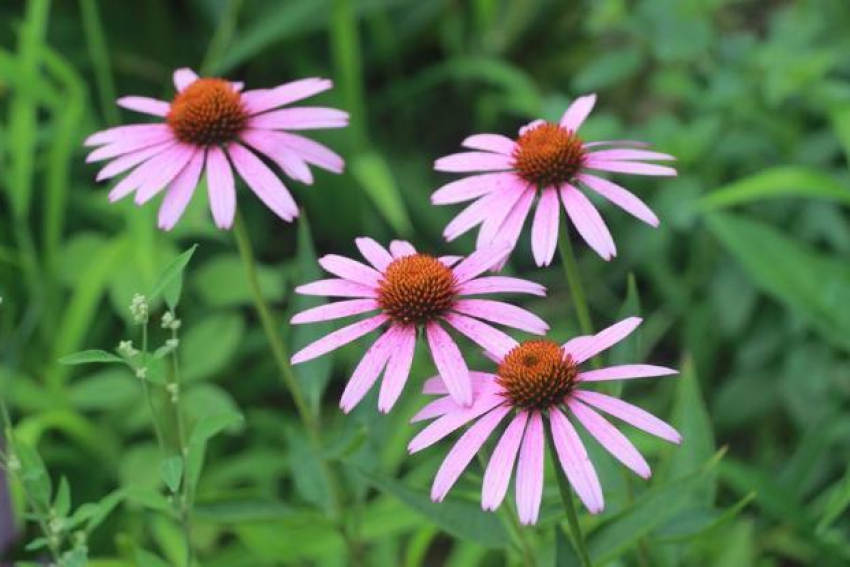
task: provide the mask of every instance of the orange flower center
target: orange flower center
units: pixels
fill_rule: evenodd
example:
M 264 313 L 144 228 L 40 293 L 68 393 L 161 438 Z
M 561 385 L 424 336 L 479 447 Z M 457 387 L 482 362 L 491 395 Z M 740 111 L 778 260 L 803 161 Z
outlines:
M 241 102 L 241 96 L 227 80 L 213 78 L 203 78 L 195 81 L 175 96 L 166 119 L 177 139 L 185 143 L 203 146 L 208 146 L 222 144 L 233 140 L 244 127 L 248 117 Z
M 509 352 L 497 369 L 497 383 L 504 388 L 506 397 L 517 407 L 529 409 L 545 409 L 561 402 L 573 390 L 578 372 L 576 364 L 569 355 L 566 355 L 557 343 L 547 340 L 531 340 L 520 344 Z
M 582 140 L 573 132 L 554 123 L 545 123 L 538 126 L 529 128 L 519 137 L 514 155 L 514 166 L 520 177 L 538 187 L 546 187 L 572 181 L 584 164 L 584 152 Z
M 398 323 L 413 324 L 425 323 L 445 313 L 453 304 L 457 295 L 455 278 L 451 269 L 432 256 L 421 254 L 416 254 L 394 260 L 386 269 L 379 288 L 378 300 L 383 311 Z

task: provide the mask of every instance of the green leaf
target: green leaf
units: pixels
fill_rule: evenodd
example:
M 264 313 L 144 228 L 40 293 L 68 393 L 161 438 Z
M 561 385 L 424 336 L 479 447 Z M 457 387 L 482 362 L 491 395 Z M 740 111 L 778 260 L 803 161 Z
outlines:
M 719 452 L 697 470 L 682 478 L 674 479 L 662 484 L 658 484 L 640 496 L 634 504 L 607 522 L 593 533 L 588 542 L 589 552 L 595 564 L 602 565 L 622 555 L 635 545 L 638 541 L 675 516 L 691 502 L 689 495 L 708 478 L 716 475 L 715 470 L 723 454 Z
M 358 467 L 351 467 L 378 489 L 394 496 L 413 510 L 417 512 L 453 536 L 471 540 L 489 547 L 499 548 L 507 546 L 509 542 L 509 535 L 496 515 L 483 512 L 477 504 L 456 500 L 447 500 L 441 503 L 434 503 L 426 493 L 413 490 L 401 483 L 374 473 L 368 472 Z
M 181 353 L 183 380 L 192 381 L 211 377 L 224 368 L 231 360 L 237 351 L 244 333 L 244 323 L 242 318 L 238 313 L 220 312 L 204 319 L 196 324 L 188 325 L 181 341 Z
M 162 461 L 160 465 L 160 475 L 163 481 L 170 491 L 175 494 L 179 491 L 183 473 L 183 460 L 181 456 L 173 456 Z
M 581 563 L 571 543 L 568 539 L 560 522 L 553 526 L 555 543 L 555 567 L 580 567 Z
M 243 265 L 236 253 L 219 255 L 203 264 L 200 268 L 194 270 L 193 275 L 194 286 L 204 303 L 212 307 L 228 307 L 242 305 L 251 305 L 253 300 Z M 286 295 L 284 272 L 277 266 L 258 265 L 257 269 L 260 286 L 264 297 L 270 302 L 280 302 L 284 300 Z
M 731 206 L 761 201 L 765 199 L 788 196 L 794 196 L 832 200 L 850 206 L 850 189 L 830 176 L 818 170 L 799 166 L 782 166 L 765 170 L 755 175 L 730 183 L 711 192 L 700 200 L 700 206 L 706 210 L 715 210 Z
M 676 479 L 692 473 L 703 465 L 717 451 L 711 421 L 702 394 L 692 358 L 687 356 L 682 364 L 681 375 L 678 379 L 676 399 L 673 411 L 672 423 L 682 435 L 682 444 L 678 447 L 672 447 L 669 460 L 665 463 L 665 467 L 659 477 L 665 479 Z M 692 495 L 701 505 L 708 506 L 714 503 L 716 491 L 716 477 L 712 474 L 706 474 L 703 482 L 694 488 Z
M 850 505 L 850 466 L 848 466 L 843 478 L 838 481 L 827 491 L 829 495 L 826 503 L 824 512 L 817 526 L 817 530 L 822 533 L 838 519 Z
M 175 309 L 178 303 L 182 287 L 183 272 L 191 259 L 198 245 L 194 245 L 181 254 L 170 263 L 163 271 L 154 286 L 150 295 L 150 299 L 156 298 L 159 294 L 163 294 L 165 300 L 170 309 Z
M 85 532 L 90 533 L 100 525 L 106 518 L 125 498 L 125 492 L 122 488 L 114 491 L 99 501 L 92 503 L 86 503 L 79 507 L 69 519 L 68 530 L 76 529 L 80 525 L 86 523 Z
M 62 476 L 58 487 L 52 508 L 57 517 L 63 518 L 67 516 L 71 509 L 71 497 L 70 486 L 66 477 Z
M 244 419 L 240 413 L 231 412 L 205 416 L 196 423 L 190 436 L 185 465 L 185 481 L 193 490 L 197 485 L 203 465 L 207 442 L 213 437 L 226 429 L 242 423 Z
M 845 154 L 845 160 L 850 164 L 850 104 L 845 103 L 832 111 L 830 117 L 837 136 Z
M 401 235 L 409 235 L 412 231 L 412 226 L 403 201 L 400 190 L 384 157 L 376 152 L 367 152 L 355 156 L 351 162 L 352 175 L 367 195 L 372 199 L 378 210 L 395 232 Z
M 67 365 L 78 365 L 95 363 L 116 364 L 114 363 L 125 364 L 124 359 L 112 353 L 102 350 L 86 350 L 65 356 L 59 359 L 59 363 Z
M 770 226 L 736 215 L 716 213 L 706 217 L 707 226 L 713 234 L 740 263 L 750 279 L 763 291 L 789 308 L 834 345 L 850 351 L 850 310 L 845 307 L 850 304 L 850 266 L 846 262 L 818 252 L 790 238 L 784 233 Z
M 34 448 L 16 438 L 13 438 L 14 451 L 21 464 L 20 477 L 29 495 L 37 505 L 43 509 L 49 509 L 51 505 L 52 483 L 42 458 Z
M 720 510 L 711 508 L 701 508 L 689 509 L 676 516 L 666 525 L 656 531 L 655 536 L 656 541 L 667 543 L 683 542 L 696 539 L 730 521 L 740 514 L 743 510 L 756 496 L 756 492 L 750 492 L 733 505 L 728 508 Z
M 140 549 L 136 549 L 135 556 L 136 563 L 138 567 L 170 567 L 168 563 L 164 560 L 150 552 Z

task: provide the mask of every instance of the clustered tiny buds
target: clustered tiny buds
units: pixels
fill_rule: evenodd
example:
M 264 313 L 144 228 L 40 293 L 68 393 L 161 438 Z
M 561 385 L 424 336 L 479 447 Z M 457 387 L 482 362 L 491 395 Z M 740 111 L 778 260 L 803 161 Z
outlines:
M 13 453 L 8 456 L 6 466 L 11 471 L 17 471 L 21 470 L 21 463 L 18 457 Z
M 147 377 L 147 367 L 143 366 L 138 368 L 135 371 L 135 376 L 139 379 L 144 381 Z
M 130 307 L 130 312 L 133 318 L 133 321 L 137 324 L 146 324 L 149 318 L 149 305 L 147 299 L 144 295 L 138 293 L 133 296 Z
M 138 350 L 134 348 L 132 340 L 125 340 L 120 342 L 117 349 L 119 353 L 126 358 L 130 358 L 134 357 L 139 354 Z
M 161 325 L 163 329 L 168 329 L 174 331 L 180 330 L 181 324 L 181 320 L 177 319 L 172 311 L 167 311 L 162 315 Z
M 173 404 L 175 404 L 179 401 L 180 389 L 178 383 L 170 383 L 166 385 L 166 389 L 170 395 L 170 399 Z

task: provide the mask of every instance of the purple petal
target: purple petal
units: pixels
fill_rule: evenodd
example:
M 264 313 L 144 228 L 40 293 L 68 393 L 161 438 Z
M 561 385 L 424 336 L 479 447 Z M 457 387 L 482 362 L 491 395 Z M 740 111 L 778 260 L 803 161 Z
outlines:
M 487 276 L 478 278 L 465 282 L 457 288 L 460 295 L 472 295 L 496 293 L 525 293 L 537 296 L 545 297 L 546 293 L 546 288 L 542 285 L 529 281 L 513 277 L 497 276 Z
M 435 162 L 434 168 L 438 171 L 463 173 L 462 172 L 488 171 L 503 170 L 513 170 L 513 158 L 505 155 L 482 152 L 464 152 L 450 155 L 439 159 Z
M 474 396 L 478 396 L 480 392 L 488 388 L 497 386 L 494 375 L 489 373 L 473 371 L 470 371 L 470 380 Z M 430 395 L 436 394 L 441 395 L 445 395 L 449 393 L 444 381 L 438 374 L 426 380 L 423 385 L 423 394 Z
M 294 152 L 287 147 L 276 143 L 274 139 L 267 136 L 267 131 L 249 129 L 241 134 L 241 139 L 251 147 L 271 160 L 279 166 L 289 178 L 308 184 L 313 184 L 313 177 L 306 163 Z
M 445 458 L 434 479 L 431 492 L 431 499 L 436 502 L 441 502 L 463 472 L 492 433 L 508 412 L 510 408 L 502 406 L 495 409 L 481 418 L 464 433 Z
M 293 324 L 302 324 L 333 320 L 360 314 L 380 308 L 378 302 L 374 299 L 354 299 L 322 305 L 308 309 L 297 314 L 292 317 L 290 322 Z
M 676 176 L 677 172 L 674 168 L 653 164 L 648 164 L 624 161 L 595 160 L 588 157 L 585 166 L 589 169 L 605 171 L 617 173 L 623 173 L 640 175 L 661 176 Z
M 500 439 L 490 459 L 484 476 L 482 488 L 482 508 L 486 511 L 495 511 L 501 504 L 506 494 L 528 417 L 528 412 L 522 411 L 513 418 Z
M 624 188 L 605 179 L 586 174 L 577 176 L 581 182 L 630 214 L 652 226 L 656 227 L 660 224 L 657 217 L 647 205 L 635 195 Z
M 492 322 L 504 325 L 535 334 L 542 335 L 548 331 L 549 327 L 545 321 L 527 310 L 502 302 L 485 299 L 462 299 L 456 301 L 453 309 L 458 312 Z
M 172 182 L 196 154 L 204 154 L 204 150 L 192 146 L 180 144 L 157 160 L 159 167 L 142 181 L 137 188 L 134 200 L 136 204 L 144 204 L 164 189 L 168 184 Z
M 592 248 L 606 261 L 616 256 L 616 248 L 610 233 L 607 227 L 593 204 L 577 189 L 569 185 L 564 185 L 561 189 L 561 195 L 563 203 L 569 217 L 579 233 L 588 244 Z
M 445 316 L 445 320 L 455 329 L 469 338 L 487 351 L 502 357 L 517 346 L 517 342 L 506 334 L 484 323 L 457 313 L 450 313 Z
M 170 104 L 166 102 L 147 97 L 135 96 L 128 96 L 117 99 L 117 105 L 127 109 L 142 113 L 157 116 L 164 117 L 170 112 Z
M 170 133 L 168 126 L 164 124 L 136 124 L 130 125 L 115 127 L 92 134 L 84 141 L 84 146 L 99 146 L 129 139 L 144 138 L 163 133 Z M 86 160 L 89 161 L 97 161 L 95 160 Z
M 431 195 L 432 204 L 439 205 L 454 204 L 475 199 L 496 190 L 501 189 L 506 180 L 514 176 L 510 173 L 490 173 L 465 177 L 442 186 Z
M 663 153 L 651 151 L 635 149 L 608 149 L 589 153 L 585 156 L 591 160 L 595 161 L 599 160 L 604 161 L 624 161 L 635 160 L 642 161 L 665 160 L 676 160 L 674 156 Z
M 391 327 L 377 339 L 367 351 L 355 369 L 345 388 L 340 401 L 340 406 L 344 413 L 349 413 L 363 398 L 372 387 L 386 365 L 395 345 L 397 336 L 395 328 Z
M 174 141 L 168 141 L 149 147 L 123 155 L 112 161 L 99 171 L 96 177 L 97 182 L 109 179 L 134 167 L 160 154 L 173 148 L 178 143 Z
M 675 370 L 659 366 L 639 364 L 628 364 L 593 370 L 580 373 L 578 379 L 582 381 L 589 382 L 629 379 L 674 375 L 679 373 Z
M 489 269 L 503 258 L 508 250 L 507 246 L 503 245 L 498 245 L 475 251 L 453 269 L 453 273 L 456 279 L 458 284 L 464 284 Z
M 399 240 L 393 240 L 389 247 L 393 257 L 396 259 L 417 254 L 416 250 L 410 242 Z
M 238 173 L 257 196 L 276 214 L 285 221 L 290 222 L 298 215 L 298 208 L 289 191 L 271 170 L 254 154 L 239 144 L 233 143 L 227 147 L 227 152 Z
M 319 259 L 319 264 L 327 271 L 336 276 L 373 288 L 378 288 L 382 277 L 381 273 L 366 265 L 356 261 L 339 255 L 329 254 Z
M 532 224 L 532 249 L 537 267 L 547 266 L 551 263 L 557 246 L 560 216 L 558 194 L 554 188 L 547 188 L 542 193 Z
M 262 132 L 264 136 L 275 144 L 287 148 L 298 155 L 305 162 L 335 173 L 341 173 L 344 169 L 344 160 L 337 154 L 322 144 L 293 133 L 268 130 L 253 130 L 249 129 L 245 132 Z
M 569 409 L 595 439 L 613 456 L 627 467 L 643 478 L 651 477 L 651 471 L 647 462 L 630 441 L 624 435 L 605 419 L 586 405 L 571 399 L 568 403 Z
M 231 166 L 224 152 L 217 146 L 211 146 L 208 151 L 208 156 L 206 169 L 208 192 L 211 210 L 216 226 L 221 229 L 228 229 L 233 225 L 236 209 L 236 199 L 234 178 Z
M 310 97 L 330 89 L 333 85 L 330 80 L 318 78 L 307 78 L 290 82 L 271 89 L 254 90 L 245 92 L 242 96 L 242 101 L 246 111 L 250 114 L 255 114 L 269 110 Z
M 604 499 L 598 477 L 594 467 L 574 427 L 558 408 L 552 407 L 549 413 L 552 435 L 558 457 L 562 468 L 572 486 L 590 513 L 596 514 L 602 511 L 604 507 Z
M 563 115 L 560 121 L 560 125 L 569 130 L 574 132 L 578 130 L 592 110 L 596 102 L 596 94 L 578 97 L 568 108 Z
M 623 401 L 617 398 L 596 392 L 582 390 L 578 390 L 573 394 L 576 398 L 605 412 L 631 425 L 648 433 L 675 444 L 681 444 L 682 436 L 671 426 L 643 409 Z
M 408 445 L 408 451 L 413 454 L 434 444 L 452 433 L 467 423 L 490 411 L 494 407 L 503 403 L 504 399 L 502 395 L 491 392 L 485 392 L 477 396 L 472 406 L 463 408 L 461 410 L 444 415 L 426 426 Z
M 204 163 L 205 151 L 197 151 L 188 163 L 172 182 L 166 193 L 165 197 L 159 211 L 158 224 L 160 228 L 167 231 L 173 228 L 185 210 L 197 186 Z
M 316 281 L 296 287 L 294 292 L 304 295 L 308 295 L 332 297 L 376 298 L 377 294 L 376 289 L 343 279 L 325 279 Z
M 540 412 L 534 411 L 530 416 L 521 445 L 515 486 L 517 511 L 521 525 L 531 525 L 537 523 L 542 496 L 544 474 L 545 452 L 545 443 L 542 419 Z
M 506 251 L 500 261 L 494 265 L 494 269 L 501 269 L 507 261 L 510 253 L 515 247 L 517 243 L 525 222 L 529 214 L 535 195 L 535 191 L 525 191 L 505 219 L 500 228 L 497 236 L 493 241 L 493 245 L 504 245 Z
M 642 321 L 640 317 L 629 317 L 591 336 L 577 337 L 563 345 L 564 351 L 570 355 L 577 364 L 581 363 L 595 356 L 621 341 L 633 332 Z
M 373 239 L 368 237 L 360 237 L 355 240 L 356 245 L 363 256 L 374 268 L 383 273 L 393 260 L 392 255 L 382 246 Z
M 175 71 L 173 75 L 173 79 L 175 87 L 178 91 L 182 91 L 199 78 L 195 72 L 189 68 L 180 68 Z
M 461 145 L 467 148 L 511 156 L 516 148 L 516 141 L 502 135 L 494 134 L 478 134 L 467 137 Z
M 449 393 L 456 402 L 463 406 L 469 406 L 473 403 L 472 390 L 468 368 L 455 342 L 437 322 L 431 320 L 426 327 L 426 333 L 432 357 L 439 373 L 446 384 Z
M 257 129 L 273 129 L 300 130 L 334 128 L 347 127 L 349 120 L 349 114 L 338 109 L 319 107 L 297 107 L 272 111 L 250 117 L 246 127 Z
M 142 131 L 129 133 L 125 134 L 121 137 L 95 150 L 88 155 L 86 159 L 86 163 L 91 163 L 108 159 L 130 153 L 167 142 L 174 141 L 175 139 L 173 134 L 168 127 L 164 125 L 157 124 L 155 125 L 149 125 L 151 129 Z
M 398 337 L 392 349 L 391 357 L 388 364 L 380 391 L 378 403 L 378 410 L 386 414 L 392 409 L 402 392 L 408 378 L 415 354 L 416 336 L 416 328 L 412 326 L 405 326 L 395 325 Z
M 381 314 L 349 325 L 331 333 L 306 346 L 293 356 L 291 360 L 291 364 L 299 364 L 318 357 L 341 347 L 365 335 L 381 326 L 389 318 L 385 315 Z

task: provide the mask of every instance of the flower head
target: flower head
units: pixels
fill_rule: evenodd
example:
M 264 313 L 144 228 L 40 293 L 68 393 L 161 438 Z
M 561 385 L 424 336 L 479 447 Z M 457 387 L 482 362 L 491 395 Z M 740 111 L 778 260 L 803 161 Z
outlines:
M 460 438 L 446 457 L 434 480 L 431 496 L 436 501 L 441 501 L 485 442 L 507 417 L 508 423 L 487 465 L 482 487 L 482 508 L 495 511 L 505 497 L 513 470 L 516 463 L 516 502 L 522 524 L 537 523 L 542 496 L 545 455 L 544 419 L 548 419 L 560 465 L 577 494 L 591 513 L 603 511 L 604 500 L 597 474 L 569 416 L 579 423 L 614 457 L 643 478 L 650 477 L 650 467 L 630 441 L 596 410 L 603 412 L 670 442 L 679 443 L 682 437 L 670 426 L 642 409 L 616 398 L 584 388 L 588 383 L 603 381 L 671 375 L 677 372 L 660 366 L 632 364 L 587 371 L 579 370 L 580 365 L 628 336 L 640 323 L 640 318 L 628 318 L 592 336 L 579 336 L 562 345 L 549 340 L 534 340 L 506 345 L 502 351 L 491 351 L 499 365 L 495 373 L 471 372 L 476 401 L 470 408 L 456 405 L 438 377 L 427 380 L 424 393 L 443 395 L 426 405 L 412 421 L 435 419 L 410 442 L 409 451 L 414 453 L 434 444 L 468 423 L 476 421 Z
M 538 267 L 550 264 L 556 249 L 560 218 L 559 197 L 569 218 L 581 236 L 599 255 L 608 260 L 616 255 L 616 248 L 608 229 L 595 207 L 584 193 L 588 190 L 601 196 L 653 227 L 658 225 L 658 218 L 639 198 L 624 188 L 590 172 L 595 171 L 664 176 L 677 175 L 673 168 L 645 162 L 675 159 L 670 155 L 646 150 L 641 142 L 619 141 L 585 143 L 576 133 L 596 103 L 594 94 L 577 99 L 567 110 L 558 124 L 537 120 L 521 128 L 517 140 L 494 134 L 478 134 L 466 138 L 462 145 L 475 151 L 449 155 L 436 161 L 435 169 L 447 172 L 477 172 L 472 176 L 445 185 L 432 194 L 432 203 L 441 205 L 475 201 L 450 222 L 443 234 L 450 241 L 480 225 L 477 247 L 485 247 L 504 240 L 514 249 L 537 196 L 537 207 L 532 224 L 531 238 L 533 254 Z
M 465 296 L 512 292 L 544 296 L 546 291 L 541 285 L 513 277 L 478 277 L 505 256 L 505 248 L 483 249 L 467 257 L 435 257 L 417 252 L 411 244 L 401 241 L 392 241 L 389 251 L 370 238 L 357 238 L 356 244 L 370 266 L 338 255 L 328 255 L 319 260 L 323 268 L 339 278 L 318 281 L 295 288 L 300 294 L 352 298 L 303 311 L 293 317 L 292 324 L 311 323 L 370 313 L 367 318 L 342 328 L 312 343 L 293 356 L 292 363 L 298 364 L 322 355 L 380 328 L 382 333 L 369 349 L 355 370 L 342 396 L 341 407 L 346 413 L 359 403 L 383 372 L 384 376 L 379 397 L 379 410 L 388 412 L 400 395 L 407 380 L 413 359 L 417 334 L 423 329 L 433 359 L 453 400 L 463 407 L 472 404 L 472 387 L 468 368 L 454 340 L 444 328 L 444 323 L 489 351 L 498 351 L 513 343 L 512 339 L 486 322 L 497 323 L 536 334 L 543 334 L 549 329 L 545 322 L 528 311 L 506 303 L 485 299 L 469 299 Z
M 331 89 L 330 80 L 312 78 L 295 81 L 270 89 L 243 91 L 243 85 L 218 78 L 199 78 L 192 70 L 183 68 L 173 73 L 177 94 L 170 103 L 145 97 L 131 96 L 120 98 L 116 103 L 125 108 L 165 119 L 161 123 L 121 126 L 95 133 L 86 140 L 86 146 L 96 146 L 86 160 L 90 162 L 109 160 L 96 177 L 100 182 L 130 171 L 109 193 L 112 202 L 135 192 L 135 202 L 141 205 L 166 190 L 159 214 L 159 226 L 167 231 L 173 228 L 185 210 L 203 174 L 206 178 L 212 215 L 217 226 L 226 230 L 232 226 L 236 209 L 234 169 L 256 195 L 277 215 L 288 222 L 298 216 L 298 208 L 290 192 L 261 157 L 278 165 L 288 177 L 310 185 L 314 180 L 308 164 L 337 173 L 343 171 L 344 163 L 341 157 L 323 145 L 288 131 L 342 127 L 348 124 L 348 113 L 331 108 L 313 107 L 278 108 Z

